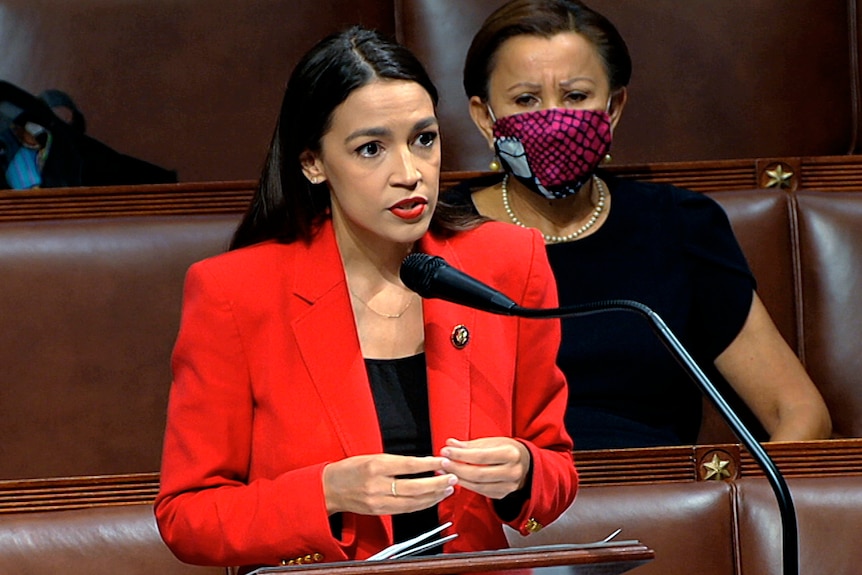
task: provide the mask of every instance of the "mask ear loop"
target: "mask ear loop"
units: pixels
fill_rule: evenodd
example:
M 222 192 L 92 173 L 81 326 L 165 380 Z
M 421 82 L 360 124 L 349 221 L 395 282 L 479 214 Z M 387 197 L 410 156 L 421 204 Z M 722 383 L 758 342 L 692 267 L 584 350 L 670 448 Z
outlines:
M 497 119 L 492 109 L 488 103 L 486 103 L 486 108 L 492 121 L 496 123 Z
M 609 119 L 611 118 L 611 108 L 615 94 L 613 91 L 609 95 L 605 111 L 608 115 Z M 602 164 L 607 164 L 612 162 L 612 157 L 610 153 L 606 153 L 602 160 Z M 611 137 L 613 137 L 614 128 L 612 120 L 610 126 L 611 133 Z
M 502 166 L 499 159 L 496 153 L 489 164 L 490 170 L 494 172 L 498 172 L 502 170 Z M 488 103 L 486 103 L 486 108 L 492 121 L 492 122 L 496 123 L 497 119 L 493 111 Z
M 608 99 L 605 112 L 609 115 L 611 114 L 611 108 L 613 100 L 614 95 L 613 91 L 609 96 Z

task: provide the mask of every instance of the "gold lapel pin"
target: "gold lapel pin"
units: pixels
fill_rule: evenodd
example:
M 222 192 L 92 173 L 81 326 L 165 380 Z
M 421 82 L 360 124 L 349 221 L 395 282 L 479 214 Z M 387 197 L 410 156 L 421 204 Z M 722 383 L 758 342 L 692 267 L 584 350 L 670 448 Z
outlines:
M 454 347 L 458 349 L 462 349 L 469 343 L 470 335 L 469 330 L 462 323 L 453 328 L 450 339 Z

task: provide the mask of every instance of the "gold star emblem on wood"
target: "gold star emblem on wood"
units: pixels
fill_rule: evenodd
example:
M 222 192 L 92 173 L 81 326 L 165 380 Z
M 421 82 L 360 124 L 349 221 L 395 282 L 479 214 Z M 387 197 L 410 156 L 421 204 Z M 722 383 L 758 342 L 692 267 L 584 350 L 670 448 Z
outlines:
M 704 477 L 705 480 L 711 480 L 720 481 L 731 476 L 729 469 L 728 471 L 729 460 L 721 460 L 716 452 L 709 462 L 704 463 L 703 466 L 706 470 Z
M 765 170 L 765 173 L 767 177 L 767 181 L 764 187 L 771 188 L 777 187 L 782 189 L 791 188 L 791 180 L 794 174 L 793 171 L 788 168 L 782 163 L 778 163 L 774 168 Z

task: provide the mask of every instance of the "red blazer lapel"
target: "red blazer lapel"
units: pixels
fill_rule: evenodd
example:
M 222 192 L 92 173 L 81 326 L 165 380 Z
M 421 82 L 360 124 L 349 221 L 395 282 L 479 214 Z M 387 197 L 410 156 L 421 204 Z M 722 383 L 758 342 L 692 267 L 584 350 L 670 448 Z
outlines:
M 327 409 L 327 413 L 348 455 L 382 452 L 382 441 L 373 400 L 361 351 L 345 279 L 332 226 L 327 222 L 313 243 L 300 249 L 291 274 L 294 279 L 294 292 L 305 308 L 294 315 L 293 327 L 305 366 Z M 476 310 L 437 299 L 423 300 L 425 324 L 425 343 L 433 445 L 436 453 L 448 437 L 468 438 L 470 426 L 470 365 L 473 346 L 469 340 L 463 345 L 452 340 L 455 332 L 471 334 L 477 328 L 480 315 Z M 418 250 L 443 257 L 455 267 L 460 265 L 457 253 L 446 240 L 437 239 L 429 234 L 421 240 Z
M 338 435 L 347 456 L 381 452 L 382 444 L 376 412 L 364 362 L 359 345 L 349 294 L 332 226 L 327 222 L 311 244 L 300 249 L 291 275 L 294 279 L 294 292 L 306 308 L 294 314 L 293 327 L 297 343 L 309 377 L 320 395 L 334 429 Z
M 429 406 L 432 424 L 432 441 L 436 454 L 448 438 L 468 439 L 470 425 L 470 409 L 471 387 L 470 368 L 473 345 L 468 340 L 464 346 L 453 338 L 454 333 L 470 335 L 475 327 L 478 314 L 475 310 L 438 299 L 423 299 L 423 310 L 425 325 L 425 342 L 429 395 Z M 458 255 L 446 240 L 437 239 L 428 234 L 420 242 L 419 251 L 441 256 L 454 266 L 459 267 Z

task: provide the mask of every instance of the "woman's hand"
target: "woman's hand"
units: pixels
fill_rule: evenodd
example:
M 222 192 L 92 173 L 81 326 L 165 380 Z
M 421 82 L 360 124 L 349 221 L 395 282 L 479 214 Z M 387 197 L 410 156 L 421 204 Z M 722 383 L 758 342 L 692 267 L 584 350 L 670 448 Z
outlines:
M 323 487 L 328 513 L 347 512 L 368 515 L 381 515 L 407 513 L 431 507 L 451 495 L 458 480 L 456 476 L 444 471 L 442 457 L 414 457 L 385 454 L 374 455 L 356 456 L 328 464 L 323 470 Z M 407 478 L 403 477 L 418 474 L 429 474 L 429 477 Z
M 517 440 L 506 437 L 491 437 L 465 441 L 448 439 L 445 447 L 440 451 L 443 459 L 442 469 L 457 477 L 459 484 L 465 488 L 492 499 L 501 499 L 524 486 L 530 467 L 531 457 L 528 448 Z

